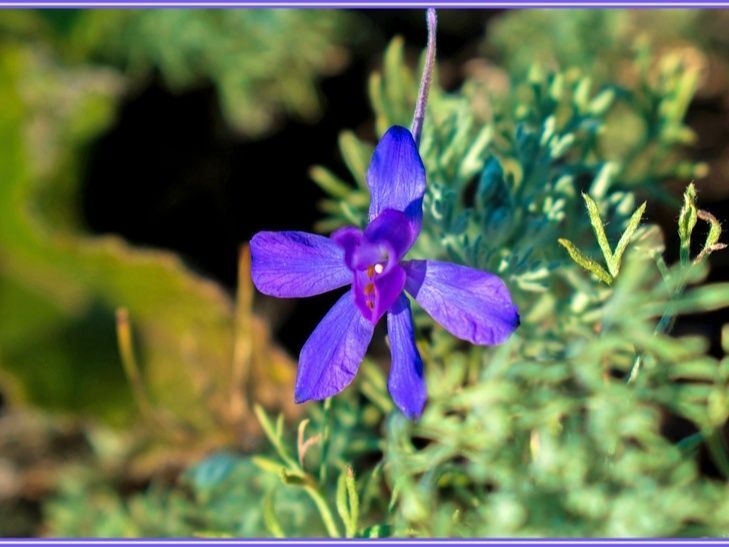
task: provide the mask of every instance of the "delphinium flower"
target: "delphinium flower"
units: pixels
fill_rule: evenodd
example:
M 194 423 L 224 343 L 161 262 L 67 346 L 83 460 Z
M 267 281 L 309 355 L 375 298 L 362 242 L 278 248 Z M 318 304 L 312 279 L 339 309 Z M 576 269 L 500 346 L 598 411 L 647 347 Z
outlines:
M 299 403 L 328 398 L 340 392 L 352 382 L 365 355 L 378 321 L 385 315 L 392 359 L 387 387 L 398 408 L 411 419 L 421 416 L 426 399 L 423 363 L 415 343 L 415 334 L 407 292 L 444 328 L 455 336 L 477 345 L 489 345 L 503 343 L 519 324 L 518 311 L 504 282 L 496 275 L 456 264 L 431 260 L 404 260 L 406 255 L 416 241 L 421 230 L 423 197 L 426 190 L 426 172 L 417 148 L 434 54 L 435 14 L 431 9 L 428 14 L 430 35 L 428 53 L 412 131 L 400 126 L 391 127 L 383 136 L 374 151 L 367 173 L 367 181 L 371 196 L 368 225 L 363 229 L 351 226 L 339 229 L 329 237 L 297 231 L 259 232 L 251 239 L 252 276 L 255 286 L 264 294 L 284 298 L 312 296 L 351 285 L 313 331 L 300 352 L 294 399 Z

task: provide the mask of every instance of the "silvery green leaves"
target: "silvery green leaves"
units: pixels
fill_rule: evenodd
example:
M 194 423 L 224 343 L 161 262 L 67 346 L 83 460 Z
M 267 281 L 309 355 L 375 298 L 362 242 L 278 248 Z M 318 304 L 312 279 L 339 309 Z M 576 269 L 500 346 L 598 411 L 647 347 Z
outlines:
M 607 285 L 612 285 L 619 272 L 623 256 L 639 225 L 646 207 L 645 202 L 635 210 L 628 221 L 626 227 L 613 251 L 608 241 L 598 207 L 594 200 L 588 194 L 583 194 L 591 224 L 596 238 L 603 255 L 604 260 L 607 267 L 607 271 L 597 262 L 587 257 L 570 241 L 564 238 L 558 240 L 559 244 L 564 247 L 575 262 L 590 272 Z

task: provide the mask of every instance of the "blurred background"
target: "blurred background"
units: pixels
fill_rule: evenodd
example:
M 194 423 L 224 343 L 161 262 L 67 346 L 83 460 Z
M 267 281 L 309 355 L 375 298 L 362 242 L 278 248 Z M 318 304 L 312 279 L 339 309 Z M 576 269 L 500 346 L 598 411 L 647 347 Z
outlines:
M 348 129 L 373 143 L 377 137 L 367 94 L 371 72 L 382 66 L 384 49 L 397 36 L 402 37 L 406 60 L 415 67 L 426 39 L 424 15 L 420 10 L 354 11 L 288 10 L 2 11 L 0 20 L 0 536 L 55 534 L 62 529 L 66 506 L 48 506 L 60 488 L 83 488 L 62 483 L 73 468 L 103 476 L 111 491 L 122 496 L 177 479 L 182 469 L 218 448 L 252 450 L 261 437 L 249 407 L 252 400 L 295 417 L 291 386 L 299 347 L 334 300 L 328 296 L 300 301 L 274 301 L 252 293 L 244 244 L 259 229 L 314 230 L 323 215 L 318 206 L 325 193 L 309 179 L 310 168 L 323 164 L 346 180 L 348 170 L 337 149 L 341 131 Z M 442 10 L 438 38 L 438 82 L 445 92 L 458 89 L 467 79 L 482 80 L 506 94 L 510 75 L 525 73 L 531 65 L 584 69 L 598 83 L 608 75 L 629 79 L 630 44 L 649 39 L 655 49 L 684 49 L 701 69 L 696 98 L 689 108 L 687 121 L 698 137 L 688 154 L 706 165 L 698 184 L 702 206 L 724 221 L 729 213 L 729 11 L 548 11 Z M 677 331 L 706 333 L 718 349 L 720 326 L 728 317 L 720 311 L 679 323 Z M 650 218 L 673 234 L 682 185 L 676 184 Z M 713 255 L 712 280 L 729 280 L 726 252 Z M 668 258 L 677 256 L 676 240 L 668 240 Z

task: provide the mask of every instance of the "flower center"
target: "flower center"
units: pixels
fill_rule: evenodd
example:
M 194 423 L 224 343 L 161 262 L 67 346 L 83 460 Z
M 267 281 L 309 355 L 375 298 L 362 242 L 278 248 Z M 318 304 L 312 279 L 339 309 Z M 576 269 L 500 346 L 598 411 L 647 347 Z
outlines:
M 385 267 L 382 263 L 377 263 L 366 268 L 366 274 L 369 281 L 364 286 L 363 291 L 366 305 L 370 310 L 374 310 L 376 304 L 377 294 L 377 289 L 374 281 L 375 277 L 384 271 Z
M 402 292 L 405 282 L 405 272 L 399 262 L 413 241 L 412 230 L 403 212 L 387 209 L 368 225 L 364 231 L 354 227 L 345 227 L 335 232 L 331 237 L 343 248 L 345 264 L 353 272 L 353 290 L 355 303 L 365 319 L 375 323 L 387 312 Z

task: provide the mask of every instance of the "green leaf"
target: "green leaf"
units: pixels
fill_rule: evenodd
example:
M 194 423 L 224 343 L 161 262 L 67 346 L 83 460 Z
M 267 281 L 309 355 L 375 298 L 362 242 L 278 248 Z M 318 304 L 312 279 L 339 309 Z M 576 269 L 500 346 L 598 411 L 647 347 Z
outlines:
M 588 195 L 584 193 L 582 195 L 587 207 L 589 218 L 599 245 L 602 251 L 611 274 L 616 275 L 611 267 L 612 261 L 612 252 L 605 232 L 603 223 L 601 219 L 598 207 L 594 200 Z
M 273 489 L 267 493 L 263 501 L 263 509 L 262 513 L 264 524 L 272 535 L 277 538 L 285 538 L 286 536 L 280 523 L 276 515 L 274 500 L 274 491 Z
M 337 483 L 337 489 L 336 500 L 337 510 L 345 526 L 345 532 L 347 538 L 355 537 L 358 528 L 359 512 L 359 497 L 357 491 L 353 471 L 348 465 L 340 474 Z
M 590 77 L 583 77 L 578 83 L 575 88 L 574 93 L 573 100 L 578 109 L 581 114 L 587 113 L 589 108 L 589 96 L 592 83 Z
M 611 88 L 602 91 L 590 102 L 589 110 L 592 115 L 599 116 L 604 115 L 613 103 L 615 96 L 615 91 Z
M 252 463 L 261 469 L 265 471 L 273 474 L 280 477 L 281 472 L 284 467 L 284 465 L 279 462 L 273 460 L 263 456 L 254 456 L 250 459 Z
M 201 530 L 193 533 L 193 538 L 210 539 L 234 539 L 235 536 L 231 534 L 220 532 L 215 531 Z
M 292 473 L 288 471 L 284 468 L 281 468 L 280 476 L 284 484 L 292 486 L 311 487 L 311 479 L 306 475 L 301 474 L 297 473 Z
M 258 403 L 254 407 L 254 411 L 260 425 L 265 435 L 285 464 L 292 470 L 299 470 L 298 464 L 292 457 L 286 448 L 282 437 L 283 433 L 283 417 L 280 413 L 275 426 L 271 421 L 263 408 Z
M 339 476 L 337 481 L 336 500 L 336 507 L 340 517 L 345 525 L 345 533 L 346 537 L 352 537 L 350 534 L 350 529 L 351 523 L 349 510 L 346 497 L 347 497 L 344 473 L 346 471 L 342 471 Z
M 257 403 L 254 407 L 254 411 L 263 430 L 265 435 L 271 443 L 275 445 L 281 441 L 277 436 L 273 425 L 264 409 Z
M 614 162 L 606 162 L 602 167 L 595 178 L 591 186 L 590 193 L 600 200 L 607 195 L 614 178 L 619 170 L 618 164 Z
M 404 47 L 404 40 L 400 37 L 395 37 L 388 46 L 384 54 L 382 73 L 375 72 L 369 78 L 369 94 L 376 117 L 376 130 L 378 134 L 382 134 L 392 125 L 409 126 L 411 119 L 417 89 L 413 73 L 405 64 Z
M 675 301 L 671 303 L 671 308 L 674 314 L 700 313 L 718 310 L 729 306 L 729 283 L 715 283 L 692 289 Z M 656 316 L 662 314 L 665 305 L 661 303 L 657 303 L 646 306 L 646 312 L 650 315 Z
M 360 537 L 367 538 L 384 538 L 392 536 L 392 526 L 385 524 L 378 524 L 365 528 L 362 533 Z
M 373 148 L 367 144 L 363 143 L 350 131 L 343 131 L 339 137 L 339 146 L 345 163 L 355 179 L 360 188 L 367 189 L 367 186 L 365 177 L 367 168 L 372 154 Z
M 195 466 L 187 470 L 185 476 L 197 489 L 204 490 L 208 490 L 217 487 L 228 479 L 240 461 L 238 457 L 231 453 L 223 452 L 212 455 Z
M 345 480 L 347 489 L 349 508 L 350 508 L 351 530 L 352 536 L 353 538 L 358 527 L 360 506 L 359 508 L 359 500 L 354 473 L 351 467 L 348 466 L 346 470 L 346 475 Z
M 459 176 L 463 179 L 467 179 L 477 173 L 482 167 L 484 163 L 484 157 L 487 149 L 493 139 L 493 126 L 484 126 L 477 134 L 475 138 L 469 139 L 470 143 L 468 149 L 459 166 Z
M 575 247 L 573 243 L 566 239 L 560 238 L 558 241 L 567 251 L 572 259 L 578 264 L 588 271 L 594 274 L 602 281 L 609 286 L 613 284 L 613 279 L 605 269 L 596 262 L 590 259 L 584 255 Z
M 612 276 L 617 276 L 620 270 L 620 268 L 622 257 L 635 232 L 639 225 L 647 204 L 645 201 L 632 215 L 615 249 L 612 259 L 612 265 L 609 264 Z
M 332 172 L 325 168 L 320 166 L 314 166 L 309 170 L 309 175 L 312 180 L 327 193 L 334 197 L 345 199 L 349 197 L 352 191 L 352 187 L 334 175 Z
M 401 38 L 395 38 L 387 49 L 384 56 L 383 63 L 383 72 L 384 76 L 382 82 L 384 86 L 385 95 L 387 104 L 397 108 L 397 111 L 391 113 L 395 120 L 399 125 L 408 126 L 410 121 L 410 108 L 401 108 L 407 104 L 407 97 L 408 91 L 404 84 L 402 77 L 402 71 L 404 55 L 404 40 Z
M 725 249 L 728 245 L 718 242 L 722 232 L 721 225 L 714 215 L 706 211 L 698 210 L 697 213 L 698 218 L 710 224 L 710 229 L 706 239 L 702 250 L 696 258 L 694 262 L 699 262 L 713 252 Z
M 551 146 L 551 157 L 556 160 L 562 157 L 570 148 L 574 144 L 575 140 L 575 135 L 572 133 L 568 133 L 563 135 L 558 139 L 554 140 Z
M 721 225 L 714 215 L 702 210 L 698 210 L 697 214 L 700 219 L 710 223 L 710 230 L 705 243 L 704 247 L 709 247 L 715 245 L 718 241 L 721 235 Z

